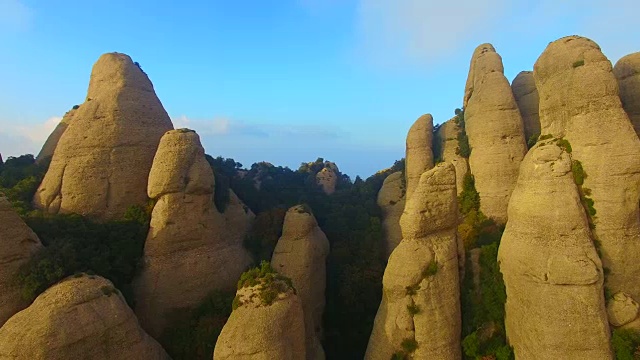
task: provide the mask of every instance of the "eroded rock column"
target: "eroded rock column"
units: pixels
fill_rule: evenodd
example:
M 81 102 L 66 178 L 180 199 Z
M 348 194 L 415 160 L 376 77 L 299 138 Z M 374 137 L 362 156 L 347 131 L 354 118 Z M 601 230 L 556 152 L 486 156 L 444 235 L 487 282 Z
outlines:
M 540 142 L 529 151 L 522 164 L 517 184 L 512 194 L 509 206 L 509 219 L 500 244 L 498 259 L 506 288 L 505 320 L 508 339 L 517 359 L 611 359 L 609 336 L 603 289 L 604 275 L 601 261 L 597 254 L 587 218 L 572 171 L 572 160 L 570 154 L 557 145 L 557 139 L 549 139 Z
M 433 169 L 423 173 L 412 197 L 408 199 L 400 223 L 402 229 L 403 239 L 390 257 L 383 279 L 383 299 L 377 314 L 365 358 L 369 360 L 389 360 L 393 354 L 412 356 L 416 359 L 461 359 L 460 335 L 461 331 L 461 322 L 457 240 L 458 211 L 457 206 L 455 170 L 451 163 L 441 163 Z
M 278 241 L 273 254 L 271 264 L 278 273 L 290 278 L 302 303 L 306 332 L 306 346 L 307 360 L 325 360 L 324 351 L 320 342 L 322 335 L 322 320 L 325 304 L 326 272 L 326 259 L 329 253 L 329 241 L 318 225 L 314 216 L 306 206 L 298 205 L 289 209 L 285 217 L 282 235 Z

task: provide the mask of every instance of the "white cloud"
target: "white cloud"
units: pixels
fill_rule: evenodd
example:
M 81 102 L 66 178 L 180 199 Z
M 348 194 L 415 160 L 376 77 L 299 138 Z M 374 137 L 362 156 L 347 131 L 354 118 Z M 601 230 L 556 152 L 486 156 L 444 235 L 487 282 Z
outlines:
M 14 130 L 23 137 L 27 138 L 36 143 L 44 143 L 48 137 L 62 119 L 62 117 L 57 117 L 56 116 L 48 118 L 44 123 L 29 125 L 23 125 L 13 126 Z
M 19 0 L 0 0 L 0 32 L 5 31 L 23 31 L 28 30 L 31 25 L 33 16 L 31 9 L 29 8 Z
M 54 116 L 41 123 L 29 124 L 17 124 L 7 121 L 0 121 L 0 152 L 4 157 L 21 155 L 29 153 L 37 155 L 45 141 L 63 117 Z
M 452 54 L 470 40 L 481 38 L 482 35 L 497 27 L 499 18 L 508 4 L 508 0 L 452 0 L 442 1 L 420 0 L 359 0 L 356 23 L 358 45 L 356 50 L 360 56 L 364 56 L 376 65 L 389 66 L 430 63 L 441 60 Z
M 640 5 L 639 0 L 562 0 L 542 0 L 522 2 L 513 2 L 506 0 L 450 0 L 444 1 L 422 0 L 359 0 L 356 18 L 356 51 L 358 56 L 377 66 L 394 67 L 417 65 L 422 67 L 447 60 L 458 55 L 457 51 L 472 49 L 480 43 L 505 39 L 504 43 L 513 48 L 524 47 L 533 41 L 551 42 L 562 36 L 577 34 L 591 38 L 601 46 L 605 54 L 614 62 L 623 55 L 640 50 L 640 27 L 636 26 Z

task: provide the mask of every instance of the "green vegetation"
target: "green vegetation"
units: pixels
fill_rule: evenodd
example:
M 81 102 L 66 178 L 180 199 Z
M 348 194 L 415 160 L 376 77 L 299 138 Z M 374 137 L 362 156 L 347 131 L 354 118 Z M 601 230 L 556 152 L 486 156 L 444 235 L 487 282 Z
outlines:
M 455 112 L 456 117 L 455 117 L 454 121 L 460 129 L 457 137 L 458 143 L 458 147 L 455 153 L 465 158 L 469 158 L 472 149 L 471 149 L 465 127 L 464 110 L 462 109 L 456 109 Z
M 80 105 L 75 105 L 71 108 L 74 110 L 75 110 L 79 109 Z
M 568 153 L 571 154 L 572 152 L 572 148 L 568 140 L 561 138 L 556 141 L 556 143 L 557 145 Z
M 442 147 L 444 138 L 443 140 L 439 132 L 442 124 L 438 124 L 434 126 L 433 131 L 432 149 L 433 153 L 434 164 L 437 164 L 443 162 L 443 151 Z
M 15 157 L 9 157 L 6 161 L 0 168 L 0 193 L 4 194 L 17 212 L 21 215 L 25 215 L 32 210 L 31 202 L 43 177 L 47 170 L 51 159 L 44 159 L 37 164 L 32 154 Z
M 104 223 L 98 223 L 78 215 L 44 215 L 38 212 L 32 212 L 24 220 L 36 233 L 45 247 L 31 258 L 19 271 L 17 279 L 22 288 L 22 295 L 26 300 L 31 301 L 50 286 L 64 278 L 79 272 L 95 273 L 112 281 L 116 287 L 121 290 L 127 301 L 133 307 L 134 302 L 131 285 L 138 263 L 142 256 L 144 243 L 148 230 L 148 217 L 144 223 L 129 219 Z
M 553 138 L 553 135 L 549 134 L 545 134 L 547 135 L 543 135 L 539 137 L 539 141 L 541 141 L 551 139 Z
M 480 210 L 480 197 L 475 187 L 472 175 L 467 174 L 464 179 L 462 192 L 459 196 L 459 208 L 463 221 L 457 228 L 467 251 L 480 248 L 480 282 L 478 290 L 474 289 L 473 276 L 471 270 L 466 272 L 461 291 L 461 300 L 463 320 L 463 349 L 467 359 L 481 359 L 485 357 L 493 357 L 507 360 L 513 358 L 511 348 L 507 345 L 504 327 L 504 304 L 506 300 L 506 291 L 497 260 L 498 247 L 504 228 L 485 216 Z M 470 261 L 467 261 L 467 269 L 471 269 Z
M 572 163 L 572 172 L 576 185 L 581 186 L 584 184 L 585 175 L 581 162 L 577 160 L 573 160 Z
M 409 296 L 415 295 L 417 294 L 417 290 L 421 289 L 419 284 L 414 284 L 416 285 L 410 285 L 405 288 L 406 292 L 405 291 L 406 295 L 411 295 Z
M 272 304 L 279 295 L 293 289 L 294 294 L 296 291 L 292 283 L 291 279 L 279 274 L 273 269 L 268 261 L 262 261 L 259 267 L 253 268 L 242 274 L 237 286 L 238 290 L 247 287 L 259 286 L 259 296 L 263 305 L 267 306 Z M 233 309 L 243 305 L 243 304 L 237 295 L 233 302 Z
M 242 169 L 242 165 L 233 160 L 206 156 L 216 176 L 215 206 L 223 212 L 229 202 L 229 189 L 233 190 L 238 196 L 258 217 L 245 243 L 257 262 L 270 259 L 276 240 L 280 237 L 284 212 L 293 205 L 306 204 L 311 208 L 320 226 L 329 239 L 332 250 L 327 260 L 326 305 L 323 324 L 325 331 L 324 347 L 328 358 L 335 359 L 363 358 L 382 294 L 382 277 L 385 265 L 381 219 L 381 213 L 376 203 L 377 194 L 385 178 L 391 173 L 404 170 L 404 159 L 398 161 L 390 168 L 365 179 L 358 177 L 353 180 L 339 172 L 336 192 L 328 197 L 315 183 L 315 173 L 328 165 L 322 158 L 303 165 L 295 171 L 285 167 L 276 167 L 266 163 L 253 164 L 250 169 Z M 67 276 L 82 272 L 99 275 L 111 280 L 133 307 L 134 301 L 130 285 L 141 257 L 148 228 L 148 218 L 154 203 L 128 209 L 125 220 L 105 223 L 98 223 L 78 215 L 45 215 L 31 208 L 31 199 L 47 168 L 47 162 L 35 163 L 32 155 L 9 159 L 0 165 L 0 185 L 25 220 L 36 232 L 45 246 L 20 272 L 18 279 L 26 298 L 32 299 L 52 284 Z M 177 359 L 180 353 L 185 354 L 182 358 L 211 358 L 207 355 L 202 357 L 204 342 L 189 342 L 185 341 L 170 353 Z M 188 337 L 185 328 L 199 323 L 192 319 L 189 325 L 171 327 L 177 329 L 173 337 L 181 336 Z M 273 301 L 273 292 L 266 291 L 263 301 Z M 223 317 L 216 317 L 216 324 L 221 326 Z M 214 321 L 205 316 L 201 322 Z M 167 341 L 162 341 L 166 348 L 171 348 Z M 35 179 L 23 181 L 31 176 Z
M 640 332 L 634 330 L 616 329 L 612 331 L 611 343 L 615 356 L 616 360 L 636 360 L 640 359 Z
M 45 247 L 23 265 L 16 276 L 16 281 L 21 287 L 22 295 L 26 300 L 31 301 L 50 286 L 66 277 L 85 272 L 90 275 L 95 274 L 109 279 L 123 294 L 130 305 L 134 303 L 130 284 L 143 251 L 144 241 L 147 234 L 150 215 L 150 207 L 133 207 L 127 210 L 123 220 L 104 223 L 98 223 L 78 215 L 54 215 L 44 214 L 32 208 L 31 201 L 48 167 L 49 161 L 45 160 L 36 163 L 33 155 L 24 155 L 19 157 L 9 157 L 0 170 L 0 191 L 6 196 L 14 208 L 37 235 Z M 115 290 L 104 291 L 106 296 L 115 292 Z
M 589 197 L 591 194 L 591 189 L 583 187 L 584 181 L 587 177 L 587 176 L 580 161 L 578 160 L 572 160 L 572 172 L 574 181 L 578 187 L 581 202 L 588 216 L 590 228 L 595 229 L 595 217 L 597 212 L 594 206 L 595 205 L 594 200 Z
M 377 194 L 385 178 L 393 172 L 404 171 L 404 159 L 395 162 L 393 166 L 364 180 L 359 177 L 352 181 L 348 176 L 339 173 L 335 194 L 328 196 L 316 185 L 315 174 L 331 164 L 322 158 L 303 164 L 295 171 L 285 167 L 277 167 L 267 163 L 257 163 L 246 169 L 231 159 L 207 157 L 216 175 L 216 206 L 223 211 L 226 202 L 219 197 L 230 188 L 256 215 L 256 221 L 244 243 L 253 256 L 256 264 L 263 260 L 270 260 L 275 245 L 281 234 L 281 228 L 286 210 L 294 205 L 305 204 L 309 206 L 330 242 L 331 251 L 327 260 L 327 281 L 324 323 L 325 334 L 324 345 L 327 358 L 338 359 L 363 358 L 382 294 L 381 281 L 385 265 L 380 208 L 376 204 Z
M 427 277 L 435 275 L 438 271 L 438 266 L 437 261 L 433 260 L 434 261 L 430 262 L 428 266 L 424 269 L 422 273 L 423 277 Z
M 528 149 L 531 149 L 537 142 L 540 136 L 540 133 L 535 133 L 530 136 L 527 142 L 527 145 Z
M 480 196 L 475 187 L 475 180 L 473 176 L 470 172 L 467 172 L 463 179 L 463 189 L 460 194 L 458 198 L 459 202 L 459 207 L 461 214 L 465 215 L 474 210 L 479 212 L 480 206 Z
M 220 291 L 214 291 L 196 309 L 175 309 L 167 318 L 169 325 L 159 340 L 173 360 L 212 359 L 216 341 L 231 313 L 234 294 Z
M 420 313 L 420 309 L 419 305 L 413 303 L 409 305 L 407 305 L 407 309 L 410 314 L 411 315 L 415 315 L 419 313 Z
M 584 59 L 579 60 L 575 61 L 572 65 L 573 68 L 576 68 L 584 65 L 585 63 Z
M 252 228 L 244 241 L 243 245 L 252 255 L 256 262 L 260 262 L 264 260 L 269 261 L 271 258 L 278 240 L 282 234 L 282 228 L 287 209 L 281 208 L 276 208 L 259 213 L 256 217 L 253 223 Z
M 415 352 L 416 349 L 417 351 L 418 345 L 415 339 L 407 338 L 402 341 L 401 345 L 404 351 L 409 354 Z

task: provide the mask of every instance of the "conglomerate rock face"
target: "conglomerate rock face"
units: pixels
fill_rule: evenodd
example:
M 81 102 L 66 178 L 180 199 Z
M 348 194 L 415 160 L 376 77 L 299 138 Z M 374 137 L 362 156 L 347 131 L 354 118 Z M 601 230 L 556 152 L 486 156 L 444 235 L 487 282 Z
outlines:
M 640 136 L 640 52 L 636 52 L 622 57 L 615 65 L 613 69 L 614 74 L 618 82 L 621 102 L 624 109 L 627 113 L 632 123 L 637 134 Z
M 458 153 L 459 146 L 458 135 L 461 130 L 460 126 L 456 125 L 455 117 L 443 123 L 442 123 L 437 132 L 437 138 L 440 142 L 442 161 L 447 162 L 451 162 L 454 166 L 456 171 L 457 193 L 460 194 L 463 189 L 463 184 L 464 176 L 468 173 L 469 169 L 468 160 L 460 155 Z
M 406 165 L 405 169 L 406 183 L 406 193 L 407 199 L 409 199 L 418 183 L 423 172 L 433 168 L 434 162 L 432 149 L 433 133 L 433 117 L 429 114 L 425 114 L 416 120 L 409 131 L 406 140 Z
M 640 217 L 638 204 L 640 197 L 640 141 L 620 101 L 618 84 L 612 70 L 612 65 L 595 42 L 583 37 L 569 36 L 550 43 L 534 65 L 534 75 L 540 96 L 540 110 L 541 132 L 568 141 L 572 150 L 572 158 L 580 162 L 584 173 L 583 188 L 587 189 L 596 212 L 592 218 L 595 228 L 593 232 L 601 247 L 603 266 L 609 270 L 606 279 L 606 286 L 613 293 L 624 292 L 638 301 L 640 297 L 640 262 L 637 257 L 640 252 Z
M 34 232 L 29 228 L 15 211 L 11 207 L 11 205 L 7 199 L 0 195 L 0 327 L 12 316 L 29 305 L 22 299 L 20 287 L 15 284 L 15 276 L 22 265 L 25 264 L 34 253 L 42 248 L 42 244 Z
M 250 256 L 242 246 L 242 242 L 254 216 L 230 190 L 230 203 L 223 214 L 218 212 L 213 202 L 214 190 L 214 177 L 213 172 L 205 157 L 198 134 L 187 129 L 170 130 L 163 136 L 150 173 L 148 189 L 149 197 L 157 201 L 153 209 L 149 232 L 145 245 L 142 271 L 133 284 L 136 297 L 136 313 L 139 317 L 142 325 L 152 336 L 159 337 L 166 326 L 167 315 L 174 309 L 193 308 L 200 304 L 211 291 L 218 289 L 232 290 L 238 278 L 251 262 Z
M 460 342 L 461 320 L 457 241 L 457 229 L 458 215 L 456 191 L 455 169 L 451 163 L 442 163 L 422 175 L 413 195 L 408 199 L 400 222 L 403 238 L 390 257 L 383 279 L 383 298 L 377 314 L 365 358 L 369 360 L 389 360 L 394 354 L 409 356 L 418 359 L 461 359 L 461 346 Z M 408 353 L 402 342 L 416 345 L 415 351 Z
M 513 79 L 511 86 L 513 94 L 521 114 L 523 122 L 526 141 L 535 135 L 540 135 L 539 104 L 539 97 L 532 71 L 522 71 Z
M 306 352 L 304 311 L 300 297 L 296 295 L 294 290 L 280 280 L 273 280 L 271 287 L 277 287 L 279 292 L 270 303 L 264 301 L 264 282 L 253 286 L 242 287 L 237 291 L 235 303 L 239 305 L 233 310 L 216 343 L 213 359 L 218 360 L 266 360 L 271 359 L 294 360 L 304 360 L 308 358 Z
M 320 342 L 322 335 L 322 320 L 325 304 L 326 272 L 326 259 L 329 253 L 330 247 L 328 239 L 318 225 L 312 213 L 303 206 L 299 205 L 291 208 L 287 211 L 284 222 L 282 235 L 278 241 L 273 254 L 271 264 L 277 272 L 291 279 L 303 306 L 306 331 L 306 347 L 307 359 L 316 360 L 321 360 L 325 358 L 324 351 Z
M 389 175 L 384 181 L 382 186 L 377 196 L 377 204 L 380 208 L 382 213 L 382 226 L 384 241 L 384 245 L 387 259 L 403 238 L 399 222 L 405 207 L 405 188 L 403 174 L 399 171 Z
M 148 77 L 126 54 L 109 53 L 101 56 L 93 67 L 86 101 L 77 110 L 57 143 L 50 166 L 35 196 L 34 205 L 50 213 L 76 213 L 101 220 L 120 219 L 130 205 L 144 205 L 148 200 L 146 190 L 148 176 L 159 141 L 164 133 L 173 128 L 170 119 L 156 95 Z
M 526 156 L 522 164 L 518 181 L 509 203 L 509 218 L 500 245 L 498 258 L 506 287 L 507 298 L 505 307 L 507 335 L 517 358 L 528 359 L 611 359 L 609 344 L 609 330 L 603 292 L 604 275 L 601 261 L 597 254 L 587 218 L 572 171 L 571 155 L 559 146 L 556 139 L 547 139 L 538 143 Z
M 31 306 L 13 316 L 0 330 L 0 359 L 38 359 L 57 360 L 78 359 L 97 359 L 150 360 L 171 359 L 158 343 L 141 329 L 133 312 L 127 305 L 126 301 L 110 281 L 93 275 L 80 274 L 68 278 L 53 286 L 37 297 Z
M 491 44 L 482 44 L 476 49 L 472 58 L 464 101 L 465 107 L 465 127 L 471 149 L 469 164 L 471 172 L 475 178 L 475 186 L 481 198 L 481 211 L 488 217 L 505 224 L 507 217 L 507 206 L 517 178 L 520 164 L 527 150 L 524 135 L 522 118 L 508 81 L 505 77 L 501 58 Z

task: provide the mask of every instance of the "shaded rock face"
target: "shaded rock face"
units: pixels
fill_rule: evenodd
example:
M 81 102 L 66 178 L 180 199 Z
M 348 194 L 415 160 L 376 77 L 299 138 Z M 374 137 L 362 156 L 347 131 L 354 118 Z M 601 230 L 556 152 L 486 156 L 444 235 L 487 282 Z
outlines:
M 535 64 L 534 74 L 540 97 L 540 115 L 542 134 L 548 134 L 568 140 L 572 148 L 572 159 L 581 161 L 585 176 L 583 187 L 590 190 L 597 214 L 594 218 L 595 229 L 594 234 L 601 244 L 603 266 L 611 271 L 606 278 L 607 287 L 612 293 L 623 292 L 632 296 L 637 302 L 640 298 L 640 263 L 637 259 L 640 252 L 640 217 L 638 205 L 640 196 L 640 141 L 620 101 L 618 85 L 612 71 L 611 63 L 602 53 L 598 45 L 587 38 L 572 36 L 551 42 Z
M 527 155 L 522 164 L 517 184 L 512 194 L 509 206 L 509 220 L 501 240 L 498 257 L 506 288 L 507 298 L 505 306 L 507 335 L 517 358 L 528 359 L 611 359 L 609 344 L 609 332 L 603 292 L 603 268 L 592 239 L 587 218 L 573 176 L 570 155 L 559 147 L 553 139 L 538 143 Z
M 157 342 L 141 329 L 133 312 L 128 306 L 118 290 L 114 288 L 112 283 L 104 278 L 82 274 L 77 277 L 70 277 L 53 286 L 36 298 L 32 305 L 12 317 L 0 330 L 0 359 L 58 359 L 62 360 L 71 359 L 171 359 Z
M 615 64 L 613 71 L 618 82 L 619 88 L 619 95 L 624 109 L 627 113 L 632 123 L 637 134 L 640 135 L 640 51 L 623 57 Z
M 317 360 L 326 358 L 320 341 L 322 337 L 322 317 L 325 305 L 326 269 L 326 259 L 330 251 L 329 241 L 318 225 L 313 215 L 302 206 L 294 206 L 287 211 L 283 226 L 283 233 L 276 246 L 273 254 L 271 264 L 277 272 L 291 279 L 301 301 L 304 313 L 306 340 L 306 349 L 307 359 Z
M 482 44 L 475 50 L 472 60 L 465 95 L 465 129 L 472 149 L 469 161 L 470 169 L 475 178 L 475 186 L 481 197 L 481 212 L 500 223 L 505 223 L 507 219 L 507 208 L 510 195 L 517 179 L 519 166 L 527 150 L 521 116 L 509 83 L 503 74 L 503 67 L 501 58 L 490 44 Z
M 513 94 L 521 114 L 524 126 L 525 140 L 527 140 L 534 134 L 540 135 L 539 104 L 539 97 L 532 71 L 522 71 L 513 79 L 511 86 Z
M 185 129 L 171 130 L 163 136 L 150 173 L 148 189 L 150 197 L 157 201 L 152 213 L 149 233 L 145 245 L 142 271 L 133 284 L 137 301 L 136 312 L 144 328 L 154 337 L 160 336 L 166 325 L 165 320 L 170 310 L 180 308 L 191 308 L 199 305 L 210 292 L 216 289 L 233 289 L 238 278 L 252 261 L 242 246 L 242 242 L 254 216 L 231 191 L 230 202 L 224 214 L 220 214 L 213 203 L 214 187 L 214 175 L 206 159 L 198 135 L 193 131 Z
M 109 53 L 101 56 L 93 67 L 86 101 L 75 112 L 71 121 L 57 143 L 50 166 L 34 198 L 34 205 L 50 213 L 76 213 L 104 220 L 121 218 L 130 205 L 144 205 L 148 201 L 146 190 L 148 176 L 159 141 L 164 133 L 173 128 L 170 119 L 156 95 L 149 79 L 132 61 L 126 54 Z
M 406 189 L 407 199 L 409 199 L 418 183 L 423 172 L 433 168 L 434 162 L 432 149 L 433 135 L 433 117 L 429 114 L 425 114 L 416 120 L 409 130 L 406 140 L 406 164 L 405 168 L 406 184 Z
M 460 335 L 461 331 L 461 321 L 456 229 L 458 218 L 455 171 L 452 164 L 442 163 L 422 175 L 412 197 L 408 199 L 400 223 L 402 229 L 403 239 L 391 255 L 383 279 L 383 299 L 377 314 L 365 358 L 371 360 L 389 360 L 392 355 L 403 351 L 402 342 L 406 340 L 415 341 L 417 348 L 411 355 L 416 359 L 461 359 Z
M 52 157 L 59 141 L 62 135 L 65 131 L 69 124 L 72 120 L 75 113 L 76 113 L 76 109 L 71 109 L 65 114 L 60 122 L 49 136 L 45 142 L 39 154 L 37 156 L 35 161 L 40 162 L 46 159 Z
M 457 193 L 460 194 L 463 189 L 463 180 L 468 171 L 468 163 L 467 159 L 461 156 L 456 153 L 459 147 L 459 143 L 457 138 L 460 131 L 459 127 L 455 122 L 455 117 L 442 124 L 437 131 L 437 137 L 441 143 L 442 155 L 442 160 L 445 162 L 451 162 L 454 166 L 456 171 Z
M 231 314 L 216 343 L 213 359 L 218 360 L 268 360 L 272 359 L 293 360 L 303 360 L 307 359 L 305 347 L 305 328 L 303 307 L 300 299 L 292 290 L 279 294 L 277 298 L 272 304 L 268 305 L 261 303 L 259 294 L 261 285 L 247 288 L 241 288 L 236 295 L 242 305 L 235 309 Z
M 5 197 L 0 195 L 0 327 L 12 316 L 29 305 L 21 297 L 21 288 L 14 283 L 14 278 L 20 267 L 28 261 L 31 255 L 42 248 L 40 241 L 34 232 L 27 226 L 16 212 L 12 209 L 10 204 Z
M 382 226 L 386 256 L 387 259 L 402 239 L 402 235 L 399 222 L 404 210 L 405 202 L 405 186 L 403 183 L 403 175 L 400 171 L 389 175 L 384 181 L 377 197 L 377 204 L 380 208 L 382 213 Z
M 336 188 L 337 182 L 338 177 L 335 171 L 330 168 L 326 167 L 319 171 L 316 175 L 316 180 L 317 184 L 321 186 L 322 189 L 325 194 L 330 195 L 334 193 Z

